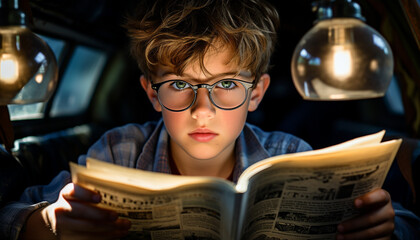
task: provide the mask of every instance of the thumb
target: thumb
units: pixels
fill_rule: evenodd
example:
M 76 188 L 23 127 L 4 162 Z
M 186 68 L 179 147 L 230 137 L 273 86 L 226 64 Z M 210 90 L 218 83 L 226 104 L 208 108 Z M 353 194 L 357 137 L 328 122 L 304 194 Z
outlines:
M 62 189 L 61 193 L 63 197 L 67 200 L 75 200 L 88 202 L 95 203 L 99 203 L 101 200 L 101 196 L 98 192 L 94 191 L 91 190 L 81 186 L 82 185 L 72 183 L 69 183 Z

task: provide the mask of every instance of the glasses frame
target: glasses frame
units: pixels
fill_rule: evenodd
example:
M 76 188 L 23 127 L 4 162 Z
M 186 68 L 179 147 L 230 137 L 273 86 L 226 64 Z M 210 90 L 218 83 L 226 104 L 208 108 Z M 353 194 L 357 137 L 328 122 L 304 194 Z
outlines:
M 220 109 L 225 110 L 232 110 L 236 109 L 240 107 L 244 104 L 248 97 L 249 89 L 253 88 L 255 87 L 257 82 L 255 78 L 252 82 L 249 82 L 242 80 L 232 78 L 228 78 L 226 79 L 222 79 L 212 84 L 198 84 L 194 85 L 187 82 L 188 81 L 174 79 L 158 83 L 153 83 L 151 84 L 151 88 L 156 91 L 158 98 L 160 104 L 166 109 L 170 111 L 177 112 L 185 111 L 186 110 L 190 108 L 196 102 L 198 89 L 201 88 L 205 88 L 208 90 L 209 94 L 209 98 L 214 106 L 215 106 Z M 191 104 L 184 108 L 180 110 L 174 110 L 167 107 L 162 103 L 159 97 L 159 88 L 164 84 L 168 82 L 175 82 L 177 81 L 181 81 L 186 83 L 193 89 L 194 93 L 194 98 L 191 103 Z M 245 88 L 246 92 L 244 100 L 237 106 L 232 108 L 224 108 L 217 105 L 214 101 L 212 97 L 212 92 L 215 86 L 222 81 L 235 81 L 241 83 Z

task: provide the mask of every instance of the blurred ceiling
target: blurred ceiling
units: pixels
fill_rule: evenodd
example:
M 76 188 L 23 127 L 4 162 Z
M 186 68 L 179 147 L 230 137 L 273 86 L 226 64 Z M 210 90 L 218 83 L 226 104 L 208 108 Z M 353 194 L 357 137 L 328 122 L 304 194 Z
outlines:
M 51 31 L 51 24 L 59 25 L 62 28 L 70 29 L 74 31 L 93 38 L 97 42 L 120 45 L 126 43 L 126 39 L 125 32 L 121 25 L 124 21 L 124 16 L 137 7 L 139 0 L 124 0 L 124 1 L 112 0 L 29 0 L 32 13 L 34 20 L 42 20 L 35 26 L 41 31 Z M 268 0 L 278 9 L 281 19 L 281 25 L 279 31 L 279 46 L 278 48 L 279 54 L 274 57 L 290 60 L 291 53 L 299 40 L 312 26 L 315 19 L 315 15 L 312 11 L 312 0 L 300 0 L 290 1 Z M 382 20 L 389 16 L 408 15 L 403 10 L 400 3 L 407 5 L 407 1 L 416 4 L 417 0 L 353 0 L 361 5 L 362 9 L 362 14 L 366 17 L 367 23 L 380 31 L 379 28 Z M 53 29 L 53 33 L 48 34 L 58 34 L 63 35 L 60 29 Z M 71 38 L 76 34 L 67 34 Z M 409 28 L 414 29 L 410 25 Z
M 125 33 L 120 25 L 124 22 L 124 17 L 128 12 L 128 10 L 133 9 L 136 3 L 134 0 L 126 0 L 122 1 L 110 0 L 30 0 L 30 5 L 34 21 L 41 20 L 41 23 L 35 24 L 35 28 L 42 28 L 42 25 L 47 23 L 57 25 L 65 29 L 69 29 L 108 44 L 122 44 L 125 40 Z M 58 32 L 54 34 L 62 34 Z

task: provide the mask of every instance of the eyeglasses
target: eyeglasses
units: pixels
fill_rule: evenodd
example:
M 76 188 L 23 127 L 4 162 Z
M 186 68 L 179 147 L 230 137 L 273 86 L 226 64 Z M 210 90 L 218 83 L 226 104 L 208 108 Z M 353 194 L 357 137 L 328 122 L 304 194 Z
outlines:
M 197 92 L 199 88 L 206 88 L 209 92 L 209 96 L 212 103 L 217 107 L 224 110 L 232 110 L 238 108 L 243 105 L 247 98 L 249 89 L 254 87 L 256 81 L 250 82 L 234 79 L 223 79 L 211 85 L 207 84 L 201 84 L 193 85 L 185 81 L 179 80 L 170 80 L 159 83 L 152 84 L 152 88 L 157 92 L 158 100 L 162 106 L 171 111 L 178 112 L 183 111 L 191 107 L 195 103 L 197 96 Z

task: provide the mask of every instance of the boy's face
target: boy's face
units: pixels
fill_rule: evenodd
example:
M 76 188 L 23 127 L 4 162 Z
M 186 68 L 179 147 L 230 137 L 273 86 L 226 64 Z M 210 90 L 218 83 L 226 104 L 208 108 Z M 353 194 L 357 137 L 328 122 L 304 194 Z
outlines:
M 257 107 L 263 96 L 269 84 L 270 79 L 268 75 L 264 74 L 261 78 L 255 89 L 250 89 L 245 103 L 241 106 L 233 110 L 223 110 L 216 107 L 210 100 L 207 88 L 198 88 L 195 103 L 189 108 L 183 111 L 177 112 L 171 111 L 161 106 L 157 98 L 156 91 L 151 88 L 151 83 L 142 76 L 141 81 L 142 85 L 145 90 L 155 109 L 162 112 L 164 122 L 171 139 L 172 152 L 181 152 L 195 159 L 211 159 L 225 156 L 229 156 L 233 152 L 235 141 L 241 132 L 245 123 L 248 111 L 254 111 Z M 254 79 L 250 72 L 245 70 L 240 69 L 234 64 L 229 64 L 231 50 L 217 50 L 213 49 L 208 51 L 204 58 L 204 65 L 211 75 L 202 71 L 198 63 L 187 66 L 182 76 L 178 76 L 170 69 L 163 66 L 159 67 L 155 78 L 151 81 L 154 83 L 160 83 L 169 80 L 181 80 L 189 83 L 193 85 L 200 84 L 212 84 L 220 80 L 228 78 L 232 78 L 252 83 Z M 239 69 L 240 74 L 235 76 Z

